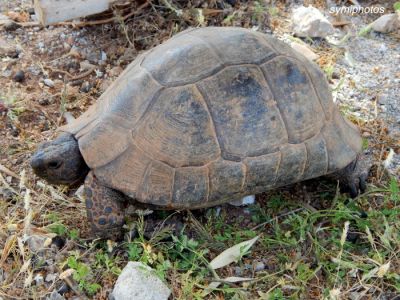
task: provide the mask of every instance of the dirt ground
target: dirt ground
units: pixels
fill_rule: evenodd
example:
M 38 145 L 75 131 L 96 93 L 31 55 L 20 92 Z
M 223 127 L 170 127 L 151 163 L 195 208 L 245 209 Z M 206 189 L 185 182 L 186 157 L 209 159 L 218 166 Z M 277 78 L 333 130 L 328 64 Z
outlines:
M 361 128 L 366 151 L 375 157 L 367 194 L 353 201 L 337 193 L 335 183 L 323 180 L 314 180 L 259 196 L 256 205 L 245 208 L 226 206 L 187 213 L 159 212 L 131 221 L 125 229 L 127 237 L 121 242 L 91 240 L 85 220 L 85 210 L 76 188 L 50 186 L 34 176 L 29 165 L 29 158 L 39 143 L 56 137 L 56 129 L 65 122 L 63 115 L 67 111 L 77 117 L 97 99 L 138 54 L 159 44 L 186 28 L 201 26 L 240 26 L 271 34 L 285 41 L 293 40 L 290 22 L 291 10 L 304 1 L 225 1 L 221 0 L 163 1 L 131 1 L 110 11 L 79 21 L 43 27 L 35 24 L 31 1 L 0 1 L 0 17 L 8 16 L 20 25 L 0 31 L 0 299 L 107 299 L 120 271 L 128 260 L 139 260 L 156 269 L 172 290 L 172 299 L 400 299 L 400 205 L 398 185 L 400 174 L 400 102 L 400 32 L 382 35 L 375 33 L 359 34 L 377 15 L 343 16 L 349 24 L 337 27 L 333 38 L 340 42 L 348 34 L 343 45 L 335 45 L 325 40 L 303 40 L 319 57 L 316 61 L 327 74 L 336 102 L 347 117 Z M 212 259 L 222 250 L 256 235 L 262 236 L 258 246 L 238 264 L 229 266 L 220 271 L 220 277 L 235 276 L 257 278 L 254 282 L 225 283 L 211 293 L 203 293 L 213 278 L 203 261 Z M 392 12 L 394 1 L 359 2 L 363 5 L 384 5 L 387 13 Z M 327 15 L 328 5 L 324 1 L 310 0 L 303 3 L 314 5 Z M 91 26 L 93 20 L 104 20 L 103 24 Z M 124 20 L 123 16 L 134 11 L 134 15 Z M 353 1 L 340 1 L 347 5 Z M 347 220 L 351 226 L 345 230 Z

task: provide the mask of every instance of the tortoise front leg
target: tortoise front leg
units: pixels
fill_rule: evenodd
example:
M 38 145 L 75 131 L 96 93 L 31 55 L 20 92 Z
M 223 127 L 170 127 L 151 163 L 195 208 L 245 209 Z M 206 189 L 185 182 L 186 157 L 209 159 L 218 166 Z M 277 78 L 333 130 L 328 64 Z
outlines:
M 125 199 L 122 193 L 102 185 L 90 171 L 85 180 L 84 189 L 84 194 L 88 220 L 91 226 L 93 235 L 99 237 L 104 238 L 115 239 L 121 236 L 122 231 L 122 227 L 124 223 L 125 212 Z

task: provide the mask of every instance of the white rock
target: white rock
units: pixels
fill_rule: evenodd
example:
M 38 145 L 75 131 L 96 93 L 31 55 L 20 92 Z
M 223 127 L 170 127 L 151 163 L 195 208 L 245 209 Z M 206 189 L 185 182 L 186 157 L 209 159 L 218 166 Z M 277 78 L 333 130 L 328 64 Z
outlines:
M 293 29 L 296 35 L 302 37 L 326 37 L 334 32 L 334 28 L 327 18 L 317 9 L 311 6 L 307 7 L 301 6 L 293 11 L 292 18 L 292 23 Z
M 110 299 L 117 300 L 167 300 L 171 293 L 169 289 L 155 274 L 151 268 L 139 262 L 128 262 L 118 278 L 113 291 L 110 296 Z
M 43 250 L 48 247 L 51 243 L 52 239 L 49 237 L 45 235 L 31 235 L 26 237 L 25 241 L 27 244 L 30 251 L 35 253 Z
M 315 53 L 314 53 L 312 49 L 306 45 L 295 42 L 292 42 L 290 45 L 293 49 L 304 56 L 308 59 L 312 61 L 318 59 L 319 57 L 320 56 Z
M 54 82 L 50 79 L 46 78 L 48 79 L 44 79 L 44 81 L 43 81 L 46 86 L 50 87 L 54 87 Z
M 44 283 L 44 279 L 42 274 L 38 273 L 34 278 L 34 280 L 37 286 L 39 286 L 43 284 Z
M 18 55 L 18 51 L 16 46 L 13 42 L 0 38 L 0 57 L 5 56 L 7 56 L 14 57 Z
M 45 281 L 48 282 L 52 282 L 56 280 L 58 275 L 59 274 L 53 273 L 48 273 L 45 278 Z
M 400 29 L 400 14 L 395 13 L 391 14 L 383 15 L 372 23 L 372 29 L 375 31 L 383 33 L 387 33 Z
M 230 201 L 229 204 L 235 206 L 243 206 L 250 205 L 255 203 L 255 195 L 249 195 L 237 200 Z

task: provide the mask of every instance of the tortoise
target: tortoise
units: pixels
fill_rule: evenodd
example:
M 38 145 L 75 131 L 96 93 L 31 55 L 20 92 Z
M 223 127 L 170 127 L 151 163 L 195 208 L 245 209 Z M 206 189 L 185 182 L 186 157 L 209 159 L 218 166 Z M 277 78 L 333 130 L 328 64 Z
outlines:
M 84 193 L 88 219 L 94 234 L 103 237 L 121 232 L 127 204 L 141 203 L 157 209 L 193 209 L 209 207 L 305 180 L 325 175 L 338 179 L 343 187 L 349 187 L 352 196 L 364 191 L 368 168 L 362 152 L 362 141 L 357 127 L 343 117 L 333 102 L 329 87 L 322 71 L 314 64 L 277 39 L 262 33 L 242 28 L 224 27 L 207 27 L 183 31 L 164 43 L 137 57 L 95 103 L 77 119 L 60 128 L 61 133 L 54 141 L 42 143 L 31 159 L 31 165 L 37 175 L 54 184 L 75 184 L 84 181 Z

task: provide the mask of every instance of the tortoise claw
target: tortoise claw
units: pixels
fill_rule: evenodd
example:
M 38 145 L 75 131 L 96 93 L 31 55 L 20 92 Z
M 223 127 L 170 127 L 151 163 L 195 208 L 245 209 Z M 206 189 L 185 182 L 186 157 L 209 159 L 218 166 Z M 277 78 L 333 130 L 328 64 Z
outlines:
M 360 193 L 364 193 L 367 188 L 366 180 L 367 181 L 369 171 L 372 165 L 371 161 L 371 157 L 363 154 L 359 154 L 355 160 L 343 169 L 331 175 L 331 177 L 339 181 L 341 190 L 345 192 L 349 192 L 351 198 L 357 197 Z
M 356 184 L 355 183 L 351 183 L 351 185 L 350 183 L 348 187 L 349 189 L 349 193 L 351 198 L 354 198 L 358 196 L 359 192 L 359 191 Z
M 367 182 L 368 175 L 366 174 L 362 174 L 359 179 L 359 185 L 361 193 L 364 193 L 366 191 L 367 187 L 366 180 Z

